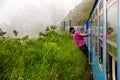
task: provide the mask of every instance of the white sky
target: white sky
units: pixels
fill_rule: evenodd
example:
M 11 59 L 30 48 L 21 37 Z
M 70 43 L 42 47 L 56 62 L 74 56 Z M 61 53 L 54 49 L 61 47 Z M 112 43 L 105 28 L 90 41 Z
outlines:
M 26 30 L 28 34 L 31 33 L 33 33 L 35 29 L 35 32 L 40 29 L 42 30 L 43 29 L 43 25 L 45 26 L 51 24 L 59 23 L 61 21 L 66 17 L 69 12 L 69 11 L 73 9 L 75 5 L 79 4 L 82 1 L 80 0 L 0 0 L 0 28 L 3 28 L 8 31 L 9 34 L 11 28 L 11 30 L 14 29 L 18 29 L 19 32 L 22 31 L 21 33 L 22 33 L 26 34 Z

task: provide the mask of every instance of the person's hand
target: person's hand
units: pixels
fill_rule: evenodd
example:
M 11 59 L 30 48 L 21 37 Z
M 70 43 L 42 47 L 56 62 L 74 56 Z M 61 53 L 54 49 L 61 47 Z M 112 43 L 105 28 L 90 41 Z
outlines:
M 88 33 L 88 37 L 91 36 L 91 33 Z
M 103 34 L 101 33 L 100 32 L 99 37 L 103 37 Z

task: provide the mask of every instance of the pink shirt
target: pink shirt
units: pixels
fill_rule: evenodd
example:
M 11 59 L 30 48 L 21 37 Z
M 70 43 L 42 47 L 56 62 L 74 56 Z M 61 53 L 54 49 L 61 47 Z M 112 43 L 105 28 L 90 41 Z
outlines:
M 82 36 L 80 36 L 80 32 L 79 31 L 75 31 L 73 37 L 76 44 L 78 48 L 86 44 L 86 42 Z

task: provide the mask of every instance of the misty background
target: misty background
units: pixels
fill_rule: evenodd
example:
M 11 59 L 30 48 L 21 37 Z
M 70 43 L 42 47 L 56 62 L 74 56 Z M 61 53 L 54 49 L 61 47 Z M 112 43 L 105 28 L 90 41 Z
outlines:
M 34 36 L 38 34 L 40 31 L 44 31 L 46 27 L 47 26 L 51 24 L 58 24 L 66 17 L 70 10 L 71 10 L 82 1 L 80 0 L 0 0 L 0 27 L 1 29 L 7 32 L 7 36 L 12 36 L 14 35 L 13 32 L 14 29 L 18 31 L 19 32 L 18 35 L 20 37 L 26 35 Z

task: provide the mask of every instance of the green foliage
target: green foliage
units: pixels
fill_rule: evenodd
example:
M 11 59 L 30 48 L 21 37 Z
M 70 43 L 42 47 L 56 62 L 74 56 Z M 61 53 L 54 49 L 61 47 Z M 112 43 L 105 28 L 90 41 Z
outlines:
M 3 31 L 2 31 L 1 27 L 0 30 L 0 37 L 5 35 L 7 33 Z
M 57 26 L 55 25 L 51 25 L 46 27 L 46 31 L 56 30 L 57 28 Z M 44 35 L 40 32 L 39 35 L 39 36 L 43 35 L 42 36 Z
M 29 40 L 29 35 L 27 35 L 22 38 L 23 41 L 28 40 Z
M 13 31 L 13 32 L 15 36 L 16 38 L 18 34 L 18 31 L 14 30 Z
M 87 67 L 86 63 L 86 59 L 85 57 L 79 49 L 77 49 L 73 41 L 71 36 L 67 33 L 59 34 L 53 30 L 45 33 L 44 32 L 44 36 L 41 37 L 41 36 L 37 39 L 28 39 L 24 41 L 24 39 L 21 43 L 20 39 L 7 38 L 3 39 L 3 40 L 0 44 L 0 80 L 89 80 L 90 76 L 90 67 Z
M 114 42 L 117 42 L 117 33 L 116 32 L 112 32 L 110 35 L 110 40 Z
M 50 31 L 50 29 L 48 25 L 46 28 L 46 31 Z
M 43 32 L 39 32 L 39 36 L 44 36 L 44 33 Z
M 58 27 L 55 25 L 50 25 L 50 27 L 53 31 L 54 30 Z

